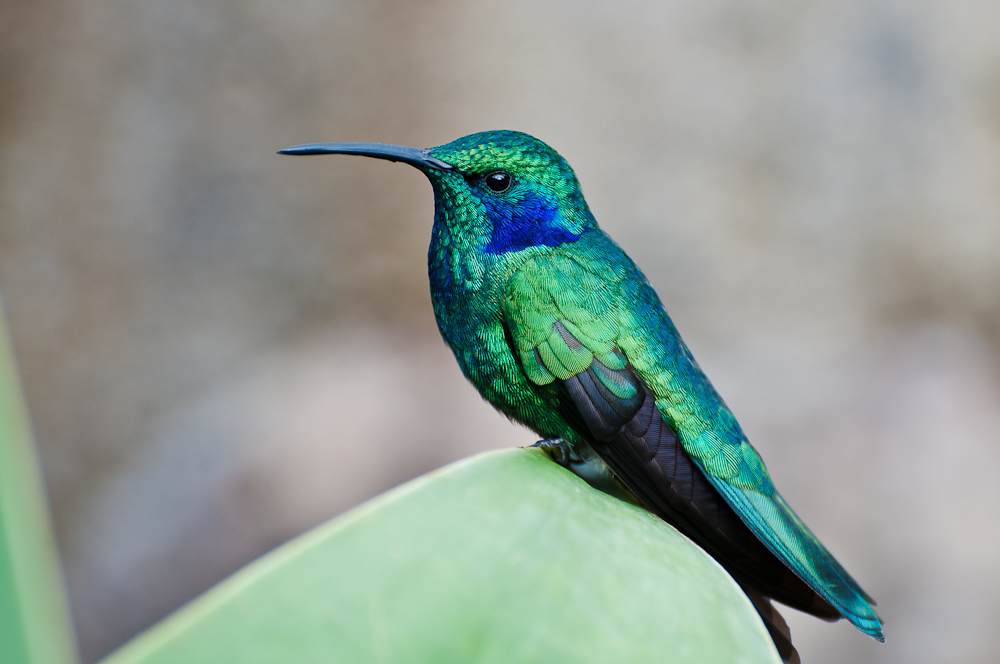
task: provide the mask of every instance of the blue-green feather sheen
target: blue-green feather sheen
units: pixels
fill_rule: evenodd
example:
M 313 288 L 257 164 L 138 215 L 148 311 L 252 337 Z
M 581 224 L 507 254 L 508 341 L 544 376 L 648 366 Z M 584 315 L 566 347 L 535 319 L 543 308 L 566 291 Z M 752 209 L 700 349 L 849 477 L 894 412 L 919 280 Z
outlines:
M 866 595 L 794 513 L 776 491 L 762 461 L 684 343 L 651 286 L 631 259 L 599 227 L 588 209 L 571 168 L 559 155 L 535 138 L 513 132 L 492 132 L 470 136 L 432 150 L 430 154 L 456 167 L 456 171 L 431 171 L 436 211 L 428 264 L 436 319 L 463 372 L 485 398 L 505 414 L 547 437 L 561 437 L 572 443 L 583 442 L 558 413 L 554 384 L 586 369 L 594 359 L 611 369 L 621 369 L 627 360 L 655 395 L 657 407 L 688 453 L 747 525 L 774 553 L 861 630 L 881 639 L 880 623 Z M 509 242 L 498 252 L 495 204 L 475 177 L 497 169 L 508 170 L 515 178 L 513 197 L 557 202 L 557 209 L 541 221 L 548 228 L 537 237 L 566 239 L 561 242 Z M 583 347 L 570 347 L 554 327 L 560 323 Z M 605 375 L 608 388 L 623 397 L 630 389 Z

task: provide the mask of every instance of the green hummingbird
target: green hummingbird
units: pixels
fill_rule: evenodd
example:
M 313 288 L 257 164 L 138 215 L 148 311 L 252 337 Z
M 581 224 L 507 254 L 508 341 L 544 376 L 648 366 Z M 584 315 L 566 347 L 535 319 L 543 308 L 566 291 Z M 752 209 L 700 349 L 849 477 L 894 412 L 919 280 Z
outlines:
M 532 136 L 512 130 L 476 133 L 428 150 L 380 143 L 324 143 L 295 146 L 279 152 L 292 155 L 339 154 L 358 155 L 408 163 L 425 173 L 434 189 L 435 215 L 428 257 L 430 287 L 437 325 L 466 377 L 493 407 L 536 432 L 553 458 L 599 487 L 635 500 L 695 541 L 727 570 L 751 598 L 785 661 L 799 661 L 784 621 L 770 603 L 771 599 L 827 620 L 845 619 L 880 642 L 884 640 L 874 601 L 823 546 L 775 489 L 763 462 L 684 343 L 656 293 L 634 262 L 598 225 L 587 204 L 572 168 L 555 150 Z

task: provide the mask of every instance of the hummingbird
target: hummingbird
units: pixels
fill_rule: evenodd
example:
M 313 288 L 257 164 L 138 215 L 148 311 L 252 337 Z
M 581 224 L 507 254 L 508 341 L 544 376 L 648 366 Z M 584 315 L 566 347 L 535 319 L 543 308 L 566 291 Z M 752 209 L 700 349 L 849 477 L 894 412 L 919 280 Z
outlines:
M 435 212 L 428 257 L 430 289 L 437 326 L 467 379 L 494 408 L 542 436 L 538 446 L 596 487 L 638 503 L 678 529 L 718 561 L 740 585 L 758 611 L 784 661 L 799 662 L 787 625 L 770 600 L 831 621 L 844 618 L 877 641 L 885 641 L 874 601 L 844 569 L 778 493 L 763 462 L 685 344 L 653 288 L 631 258 L 598 225 L 585 200 L 574 171 L 562 156 L 540 139 L 516 131 L 486 131 L 428 149 L 377 143 L 320 143 L 295 146 L 278 152 L 289 155 L 356 155 L 405 163 L 423 172 L 433 187 Z

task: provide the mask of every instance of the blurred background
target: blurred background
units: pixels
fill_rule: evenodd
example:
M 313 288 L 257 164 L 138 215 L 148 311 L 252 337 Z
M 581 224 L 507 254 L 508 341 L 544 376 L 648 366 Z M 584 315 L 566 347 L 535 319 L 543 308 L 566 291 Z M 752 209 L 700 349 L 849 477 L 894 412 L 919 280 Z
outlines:
M 313 141 L 377 141 L 430 147 L 484 129 L 515 128 L 547 140 L 574 165 L 596 217 L 645 270 L 691 347 L 762 453 L 781 492 L 880 604 L 889 643 L 879 646 L 843 622 L 830 625 L 785 609 L 803 662 L 988 662 L 1000 648 L 1000 130 L 1000 7 L 993 0 L 763 0 L 511 2 L 294 0 L 9 0 L 0 5 L 0 283 L 38 439 L 84 661 L 96 659 L 267 549 L 409 478 L 480 450 L 529 444 L 535 437 L 491 411 L 463 380 L 432 319 L 424 262 L 434 205 L 423 175 L 403 165 L 346 157 L 286 158 L 274 150 Z

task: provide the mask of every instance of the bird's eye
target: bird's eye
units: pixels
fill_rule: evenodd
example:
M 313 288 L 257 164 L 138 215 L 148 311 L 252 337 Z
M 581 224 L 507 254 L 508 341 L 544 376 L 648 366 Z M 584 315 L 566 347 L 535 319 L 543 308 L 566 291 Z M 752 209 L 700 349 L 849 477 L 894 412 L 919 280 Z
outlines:
M 486 175 L 484 179 L 487 187 L 492 191 L 496 193 L 502 193 L 508 190 L 512 183 L 513 179 L 510 174 L 504 171 L 495 171 Z

